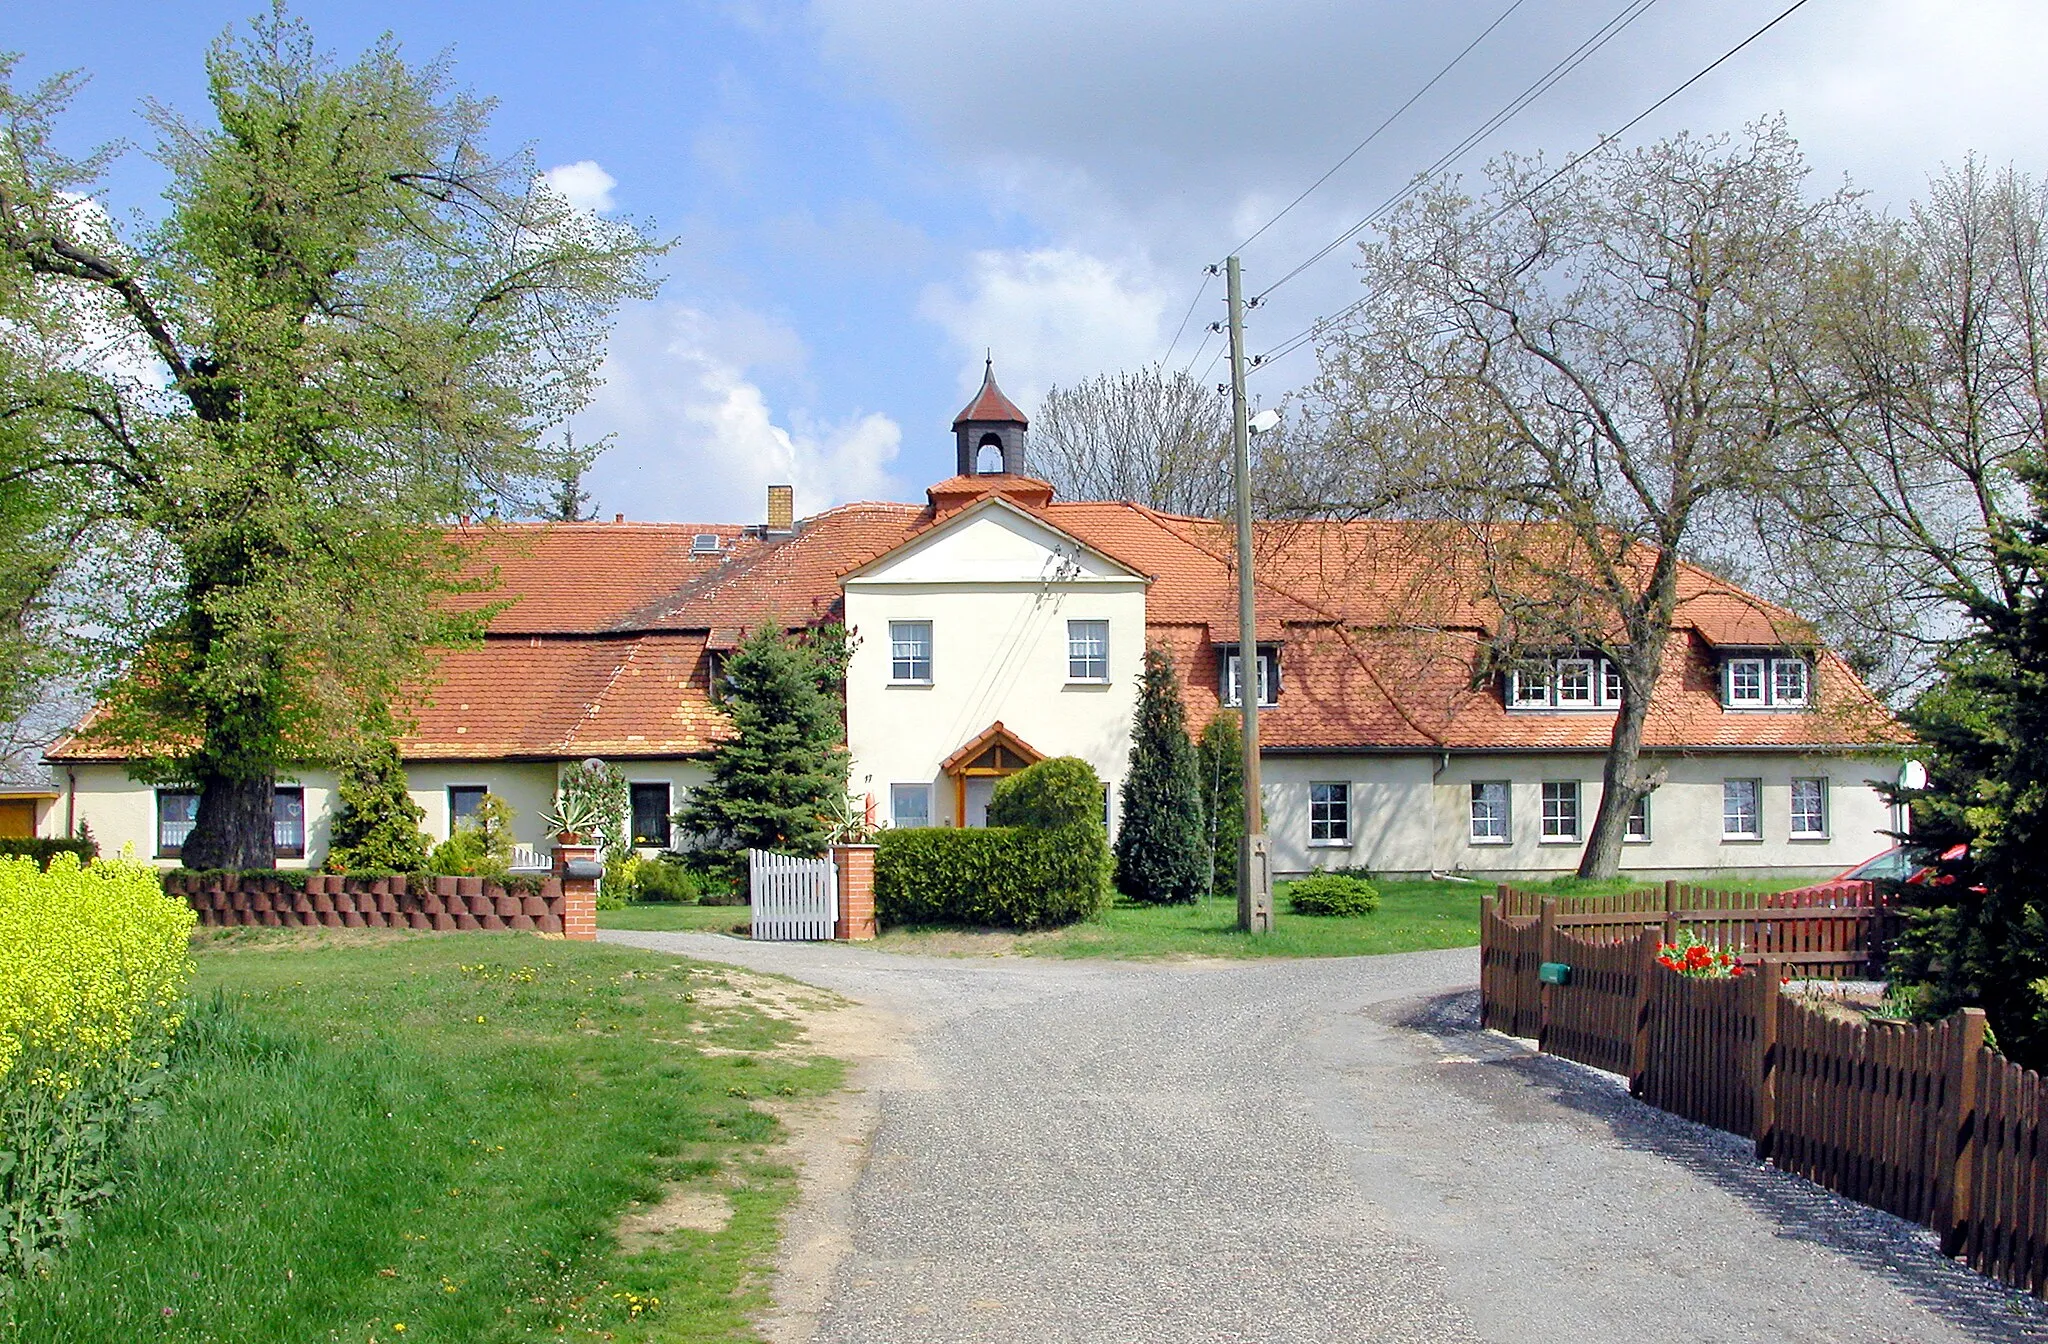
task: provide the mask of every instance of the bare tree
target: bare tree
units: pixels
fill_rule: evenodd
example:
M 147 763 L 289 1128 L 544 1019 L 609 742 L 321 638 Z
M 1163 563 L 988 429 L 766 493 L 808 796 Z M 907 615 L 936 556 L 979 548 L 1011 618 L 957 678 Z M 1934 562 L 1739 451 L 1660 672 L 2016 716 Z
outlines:
M 1818 343 L 1784 351 L 1786 376 L 1807 406 L 1810 426 L 1788 490 L 1757 497 L 1755 583 L 1797 593 L 1828 630 L 1861 655 L 1858 665 L 1889 691 L 1923 684 L 1939 651 L 1961 632 L 1969 612 L 2017 609 L 2027 575 L 2001 544 L 2030 512 L 2025 473 L 2048 460 L 2048 186 L 2009 170 L 1995 173 L 1974 159 L 1933 179 L 1928 197 L 1903 220 L 1869 220 L 1814 295 Z
M 1216 517 L 1228 511 L 1231 497 L 1229 408 L 1227 402 L 1183 372 L 1169 373 L 1156 364 L 1136 371 L 1096 375 L 1067 388 L 1054 387 L 1045 395 L 1032 426 L 1032 469 L 1052 483 L 1063 498 L 1137 501 L 1171 513 Z
M 1555 175 L 1539 161 L 1510 157 L 1489 168 L 1489 190 L 1475 199 L 1449 183 L 1420 193 L 1364 252 L 1365 278 L 1376 298 L 1358 321 L 1325 343 L 1317 395 L 1325 459 L 1347 461 L 1346 483 L 1324 506 L 1347 512 L 1399 511 L 1443 520 L 1479 575 L 1479 597 L 1502 613 L 1492 638 L 1493 667 L 1542 654 L 1585 649 L 1610 660 L 1623 688 L 1604 767 L 1604 789 L 1578 872 L 1596 878 L 1616 872 L 1628 812 L 1658 781 L 1639 765 L 1644 722 L 1681 606 L 1681 559 L 1757 495 L 1777 488 L 1788 437 L 1799 428 L 1776 377 L 1782 349 L 1808 340 L 1803 296 L 1816 261 L 1854 209 L 1849 191 L 1808 199 L 1804 158 L 1779 121 L 1763 121 L 1736 137 L 1680 137 L 1594 160 L 1575 174 Z

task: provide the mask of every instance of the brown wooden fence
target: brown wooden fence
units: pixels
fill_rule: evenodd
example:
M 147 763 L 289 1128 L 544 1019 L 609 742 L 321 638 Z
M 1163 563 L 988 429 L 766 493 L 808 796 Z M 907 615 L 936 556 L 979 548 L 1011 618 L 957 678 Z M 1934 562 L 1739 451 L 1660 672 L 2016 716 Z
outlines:
M 1754 1139 L 1758 1156 L 1844 1195 L 1936 1228 L 1946 1250 L 1988 1275 L 2048 1297 L 2048 1082 L 1984 1046 L 1984 1015 L 1971 1009 L 1936 1024 L 1865 1023 L 1839 1017 L 1782 990 L 1782 981 L 1805 957 L 1760 954 L 1747 975 L 1722 980 L 1681 977 L 1655 960 L 1663 929 L 1633 929 L 1626 941 L 1590 941 L 1572 934 L 1549 900 L 1540 901 L 1535 919 L 1506 916 L 1499 896 L 1482 910 L 1482 1017 L 1488 1026 L 1535 1039 L 1545 1051 L 1624 1075 L 1635 1093 L 1653 1106 Z M 1563 984 L 1541 984 L 1537 969 L 1546 961 L 1570 967 Z M 1629 913 L 1579 910 L 1574 915 Z

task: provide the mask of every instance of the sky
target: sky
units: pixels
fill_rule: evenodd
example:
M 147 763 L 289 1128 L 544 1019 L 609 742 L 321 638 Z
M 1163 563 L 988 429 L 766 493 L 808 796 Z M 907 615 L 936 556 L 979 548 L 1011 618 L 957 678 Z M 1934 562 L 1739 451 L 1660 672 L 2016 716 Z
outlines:
M 1161 360 L 1217 382 L 1222 287 L 1202 274 L 1352 150 L 1482 32 L 1487 35 L 1362 151 L 1242 252 L 1248 290 L 1258 292 L 1359 220 L 1619 15 L 1635 15 L 1570 74 L 1453 165 L 1470 176 L 1501 151 L 1569 157 L 1627 121 L 1779 13 L 1791 0 L 1271 0 L 1256 7 L 1216 0 L 1055 0 L 996 6 L 941 0 L 542 4 L 524 0 L 415 0 L 405 5 L 309 0 L 296 6 L 323 45 L 347 60 L 388 31 L 413 60 L 449 57 L 457 83 L 499 101 L 492 131 L 499 149 L 530 145 L 537 168 L 578 205 L 643 222 L 672 242 L 658 296 L 621 311 L 597 397 L 574 421 L 578 440 L 614 435 L 589 484 L 605 517 L 759 522 L 769 483 L 793 482 L 800 514 L 854 499 L 911 499 L 952 470 L 951 417 L 970 397 L 989 353 L 1005 391 L 1029 411 L 1049 387 Z M 1808 152 L 1817 191 L 1850 179 L 1881 208 L 1903 210 L 1940 168 L 1970 154 L 2048 174 L 2048 87 L 2037 77 L 2048 12 L 2038 0 L 1809 0 L 1776 28 L 1637 127 L 1630 139 L 1735 130 L 1756 117 L 1782 113 Z M 206 45 L 256 10 L 253 2 L 88 0 L 84 6 L 10 5 L 0 48 L 22 52 L 19 80 L 77 67 L 92 76 L 65 125 L 66 148 L 132 140 L 103 197 L 116 216 L 154 213 L 164 181 L 147 156 L 146 101 L 203 118 Z M 1358 296 L 1350 249 L 1339 248 L 1250 313 L 1248 348 L 1267 350 Z M 1255 372 L 1253 396 L 1271 405 L 1315 376 L 1312 346 Z

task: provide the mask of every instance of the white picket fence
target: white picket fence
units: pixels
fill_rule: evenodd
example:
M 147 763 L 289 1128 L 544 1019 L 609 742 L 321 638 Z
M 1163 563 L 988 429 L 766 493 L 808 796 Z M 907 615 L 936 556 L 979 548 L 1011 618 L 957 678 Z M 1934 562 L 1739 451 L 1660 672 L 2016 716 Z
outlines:
M 752 938 L 759 940 L 790 941 L 832 940 L 837 917 L 836 866 L 831 858 L 807 859 L 749 848 L 748 859 Z

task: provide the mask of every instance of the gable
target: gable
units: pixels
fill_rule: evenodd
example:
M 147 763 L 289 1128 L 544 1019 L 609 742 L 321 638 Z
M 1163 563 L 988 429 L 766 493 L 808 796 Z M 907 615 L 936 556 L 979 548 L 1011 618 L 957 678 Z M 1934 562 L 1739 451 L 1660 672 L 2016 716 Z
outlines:
M 1145 577 L 1069 534 L 1005 502 L 994 500 L 967 510 L 847 576 L 848 585 L 891 584 L 1025 584 L 1147 581 Z

